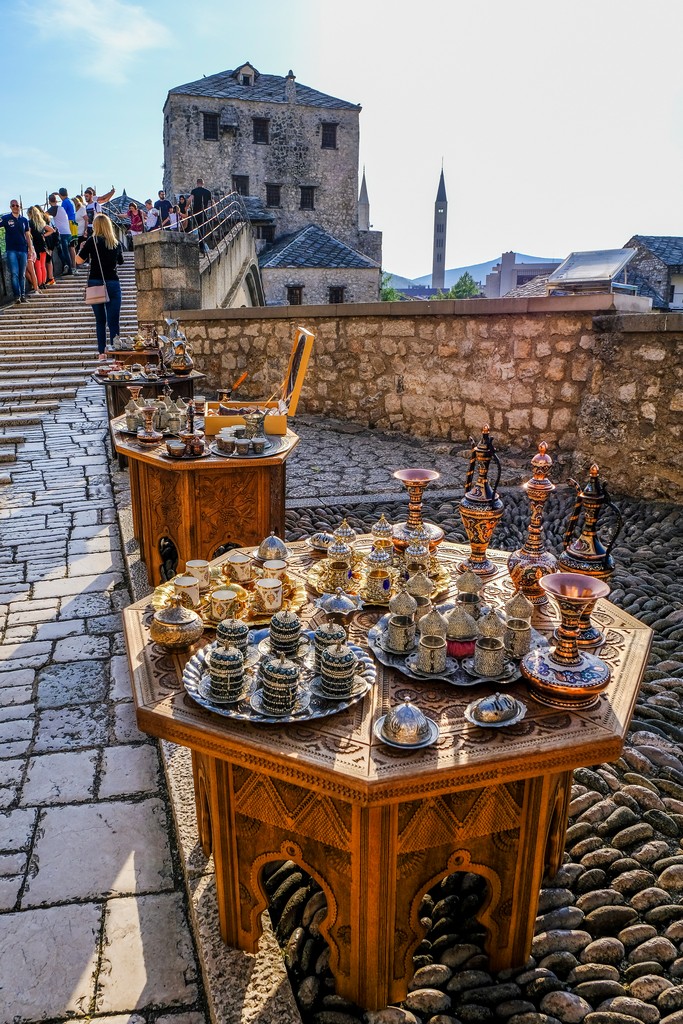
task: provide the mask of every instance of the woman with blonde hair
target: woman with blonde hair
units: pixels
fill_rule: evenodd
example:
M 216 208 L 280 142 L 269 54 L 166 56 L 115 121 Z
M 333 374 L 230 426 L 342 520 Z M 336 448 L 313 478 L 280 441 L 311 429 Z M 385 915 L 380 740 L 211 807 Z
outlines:
M 47 251 L 46 236 L 53 233 L 53 229 L 47 224 L 43 212 L 39 207 L 34 205 L 28 209 L 27 214 L 35 253 L 34 270 L 36 281 L 35 288 L 42 291 L 46 286 L 47 274 L 46 265 Z M 27 274 L 30 280 L 30 275 L 27 263 Z
M 76 257 L 76 264 L 81 265 L 90 261 L 88 286 L 105 284 L 109 298 L 105 303 L 93 304 L 92 307 L 95 318 L 98 351 L 100 360 L 106 360 L 106 330 L 109 326 L 110 341 L 112 348 L 119 333 L 119 320 L 121 304 L 121 288 L 117 273 L 117 266 L 124 263 L 122 247 L 115 235 L 112 222 L 106 214 L 100 213 L 94 217 L 92 235 L 85 241 Z

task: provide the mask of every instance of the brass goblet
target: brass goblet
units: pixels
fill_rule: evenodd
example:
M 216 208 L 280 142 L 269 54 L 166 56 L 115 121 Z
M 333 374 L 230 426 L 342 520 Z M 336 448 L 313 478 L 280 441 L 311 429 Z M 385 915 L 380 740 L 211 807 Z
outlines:
M 443 539 L 444 530 L 432 523 L 423 522 L 422 515 L 423 493 L 427 485 L 440 478 L 440 472 L 423 468 L 397 470 L 392 475 L 399 480 L 407 487 L 409 500 L 407 521 L 395 524 L 393 530 L 393 543 L 397 551 L 405 551 L 411 541 L 416 530 L 423 528 L 428 534 L 428 542 L 430 550 L 434 550 Z

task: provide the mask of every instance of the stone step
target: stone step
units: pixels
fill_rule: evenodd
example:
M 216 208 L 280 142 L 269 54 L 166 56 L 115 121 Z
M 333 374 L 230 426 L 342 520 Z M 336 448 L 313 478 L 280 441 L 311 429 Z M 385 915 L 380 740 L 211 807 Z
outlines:
M 95 366 L 97 362 L 90 353 L 90 359 L 86 358 L 87 354 L 79 355 L 66 355 L 58 360 L 38 353 L 24 357 L 17 355 L 5 356 L 0 348 L 0 368 L 4 367 L 8 369 L 18 366 L 30 366 L 44 370 L 63 367 L 67 365 L 74 369 L 80 366 L 87 368 Z
M 62 399 L 74 399 L 77 393 L 76 388 L 38 390 L 34 392 L 23 391 L 11 393 L 0 392 L 0 407 L 6 412 L 10 406 L 14 407 L 19 404 L 26 404 L 27 408 L 53 408 Z
M 52 388 L 59 386 L 61 391 L 80 388 L 89 377 L 85 374 L 81 377 L 71 377 L 58 382 L 53 379 L 48 379 L 32 381 L 17 381 L 8 384 L 4 383 L 0 383 L 0 401 L 4 398 L 6 394 L 12 394 L 18 385 L 25 391 L 26 387 L 32 388 L 33 387 L 40 389 L 45 388 Z
M 22 434 L 18 434 L 0 434 L 0 446 L 11 445 L 16 445 L 25 442 L 26 436 Z
M 7 463 L 13 463 L 17 461 L 16 449 L 4 449 L 0 451 L 0 463 L 6 464 Z
M 26 413 L 24 414 L 0 415 L 0 430 L 10 427 L 39 424 L 42 422 L 43 417 L 37 413 Z

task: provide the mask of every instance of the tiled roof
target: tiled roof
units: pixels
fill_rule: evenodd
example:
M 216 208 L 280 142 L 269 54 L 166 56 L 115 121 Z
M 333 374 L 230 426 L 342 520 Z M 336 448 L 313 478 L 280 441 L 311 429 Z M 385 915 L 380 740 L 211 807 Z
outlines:
M 670 266 L 683 266 L 683 236 L 654 236 L 634 235 L 631 241 L 645 247 L 666 264 Z
M 546 286 L 549 274 L 544 275 L 539 275 L 522 285 L 518 286 L 506 293 L 505 298 L 546 296 L 547 292 Z
M 628 271 L 628 283 L 636 285 L 638 295 L 651 298 L 654 309 L 668 309 L 668 304 L 664 299 L 651 284 L 647 278 L 637 271 Z
M 243 196 L 242 200 L 246 209 L 248 217 L 252 221 L 275 223 L 275 216 L 264 204 L 262 199 L 257 196 Z
M 310 225 L 294 234 L 281 238 L 273 245 L 264 250 L 259 259 L 260 268 L 318 268 L 322 267 L 335 268 L 377 268 L 379 264 L 334 237 L 316 225 Z
M 205 77 L 200 80 L 175 87 L 169 91 L 169 95 L 183 95 L 251 101 L 262 101 L 285 104 L 285 77 L 275 75 L 259 74 L 252 85 L 246 86 L 239 83 L 234 76 L 233 69 L 221 73 Z M 296 103 L 329 109 L 332 108 L 354 110 L 360 110 L 360 105 L 330 96 L 297 82 L 296 87 Z

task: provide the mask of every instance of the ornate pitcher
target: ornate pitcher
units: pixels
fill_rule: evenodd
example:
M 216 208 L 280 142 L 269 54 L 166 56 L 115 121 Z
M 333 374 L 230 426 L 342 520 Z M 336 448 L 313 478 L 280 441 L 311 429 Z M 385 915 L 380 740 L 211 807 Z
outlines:
M 522 547 L 511 554 L 508 559 L 508 570 L 514 586 L 535 606 L 545 605 L 548 600 L 547 593 L 539 586 L 539 581 L 543 576 L 557 571 L 558 565 L 556 557 L 544 547 L 542 519 L 545 502 L 549 495 L 555 490 L 555 486 L 546 475 L 552 463 L 551 457 L 547 455 L 547 444 L 541 441 L 538 446 L 538 452 L 531 460 L 533 475 L 523 486 L 529 497 L 531 512 L 526 541 Z
M 459 510 L 471 549 L 471 556 L 459 564 L 458 569 L 461 573 L 470 570 L 481 576 L 488 576 L 495 573 L 496 567 L 485 553 L 496 526 L 503 515 L 503 503 L 497 492 L 497 488 L 501 473 L 501 466 L 489 434 L 489 427 L 485 426 L 478 444 L 471 438 L 472 449 L 465 487 L 465 493 L 459 504 Z M 489 484 L 488 475 L 491 462 L 495 464 L 497 472 L 493 487 Z M 473 479 L 476 467 L 477 479 Z
M 583 489 L 573 480 L 571 482 L 577 490 L 575 506 L 569 519 L 563 540 L 564 549 L 558 560 L 559 571 L 585 574 L 607 583 L 613 572 L 615 565 L 611 552 L 623 526 L 623 517 L 609 495 L 607 484 L 600 479 L 598 465 L 592 464 L 589 473 L 589 479 Z M 580 647 L 596 647 L 604 643 L 604 634 L 590 622 L 590 615 L 583 614 L 578 641 Z M 617 516 L 617 526 L 606 546 L 597 534 L 597 521 L 605 508 L 611 508 Z M 583 525 L 579 536 L 573 540 L 577 524 L 583 512 Z
M 182 376 L 189 375 L 193 368 L 193 361 L 191 357 L 191 349 L 185 338 L 180 338 L 172 342 L 173 354 L 168 367 L 176 376 Z

